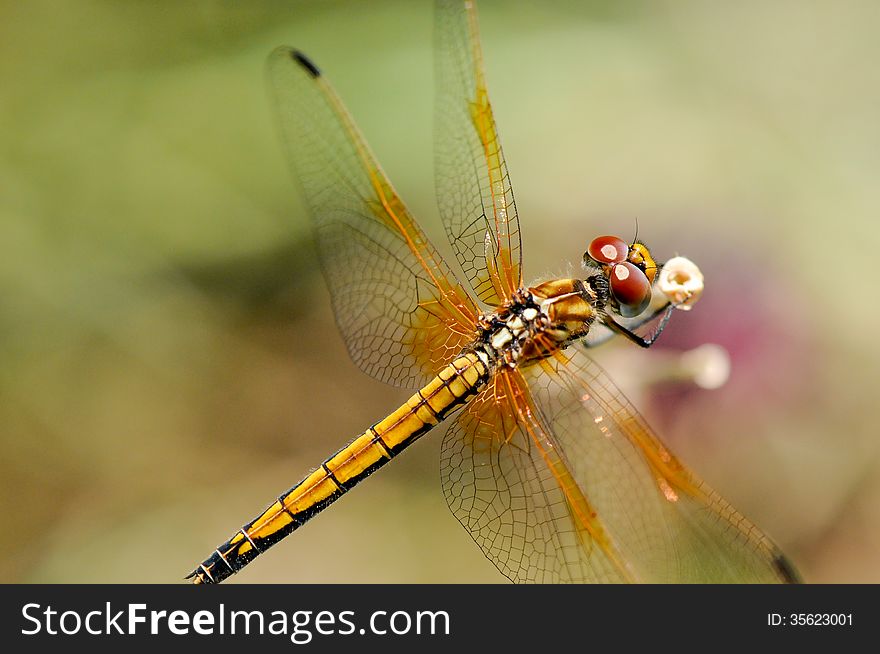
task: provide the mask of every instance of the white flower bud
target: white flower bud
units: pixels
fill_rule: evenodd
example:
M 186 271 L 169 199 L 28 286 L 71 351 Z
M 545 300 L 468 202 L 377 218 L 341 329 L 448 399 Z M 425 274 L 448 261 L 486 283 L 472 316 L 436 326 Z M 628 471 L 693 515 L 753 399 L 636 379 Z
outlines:
M 657 286 L 660 291 L 680 310 L 690 310 L 701 294 L 704 287 L 704 278 L 699 268 L 691 261 L 685 257 L 677 256 L 666 262 L 661 270 Z

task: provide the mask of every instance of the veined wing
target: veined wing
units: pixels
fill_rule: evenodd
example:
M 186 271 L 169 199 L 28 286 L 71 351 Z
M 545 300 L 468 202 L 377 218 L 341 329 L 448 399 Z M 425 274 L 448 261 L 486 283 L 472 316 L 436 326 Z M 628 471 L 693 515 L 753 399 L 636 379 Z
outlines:
M 568 467 L 551 435 L 538 418 L 524 379 L 519 371 L 504 368 L 498 371 L 490 386 L 466 407 L 446 433 L 441 449 L 441 476 L 443 489 L 449 508 L 500 572 L 516 583 L 604 582 L 619 583 L 633 580 L 633 575 L 609 539 L 588 500 L 568 472 Z
M 776 545 L 703 481 L 696 477 L 666 448 L 606 374 L 581 348 L 573 347 L 525 371 L 542 424 L 546 426 L 573 479 L 592 505 L 612 544 L 638 581 L 669 583 L 753 583 L 798 582 L 797 573 Z
M 332 298 L 336 319 L 353 360 L 367 373 L 383 381 L 406 387 L 418 387 L 460 352 L 461 347 L 472 339 L 477 310 L 474 302 L 441 259 L 394 190 L 338 96 L 315 66 L 298 51 L 282 47 L 271 53 L 268 66 L 279 121 L 290 160 L 300 181 L 314 221 L 319 256 Z
M 573 352 L 520 371 L 502 370 L 489 388 L 461 413 L 442 442 L 442 484 L 450 509 L 503 574 L 517 582 L 794 582 L 798 575 L 776 546 L 704 483 L 689 473 L 659 441 L 597 365 L 581 352 Z
M 436 185 L 440 212 L 450 241 L 467 278 L 479 298 L 491 306 L 499 305 L 521 286 L 521 242 L 518 218 L 510 181 L 488 95 L 479 40 L 476 10 L 472 2 L 438 0 L 436 7 L 436 84 L 437 102 L 435 136 Z

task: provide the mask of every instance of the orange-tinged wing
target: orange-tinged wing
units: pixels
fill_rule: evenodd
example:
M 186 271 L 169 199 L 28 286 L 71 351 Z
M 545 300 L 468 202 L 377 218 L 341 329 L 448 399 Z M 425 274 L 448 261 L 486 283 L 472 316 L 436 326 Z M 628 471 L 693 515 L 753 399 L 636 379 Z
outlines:
M 472 339 L 477 311 L 475 303 L 441 259 L 392 187 L 336 93 L 315 66 L 300 53 L 289 48 L 277 48 L 270 57 L 268 67 L 280 125 L 289 158 L 300 181 L 313 218 L 319 255 L 331 294 L 336 320 L 353 359 L 365 372 L 385 382 L 417 388 L 448 362 Z
M 491 306 L 499 305 L 521 286 L 521 245 L 519 223 L 511 185 L 488 95 L 479 40 L 476 10 L 472 2 L 438 0 L 436 8 L 436 71 L 437 101 L 435 135 L 436 186 L 440 211 L 449 239 L 466 276 L 479 298 Z
M 451 510 L 487 556 L 505 576 L 517 583 L 601 582 L 620 583 L 635 580 L 626 563 L 610 540 L 588 499 L 581 491 L 553 439 L 534 411 L 521 372 L 502 368 L 487 389 L 467 406 L 447 432 L 441 449 L 441 476 L 443 490 Z
M 690 471 L 666 449 L 602 370 L 578 349 L 573 349 L 522 371 L 505 371 L 458 419 L 443 441 L 442 483 L 450 508 L 501 572 L 517 582 L 797 582 L 797 573 L 774 543 Z
M 645 582 L 703 583 L 764 583 L 797 581 L 797 573 L 774 543 L 711 488 L 687 469 L 663 444 L 601 368 L 582 349 L 575 346 L 524 372 L 542 421 L 552 432 L 554 441 L 583 493 L 589 498 L 603 527 L 637 580 Z

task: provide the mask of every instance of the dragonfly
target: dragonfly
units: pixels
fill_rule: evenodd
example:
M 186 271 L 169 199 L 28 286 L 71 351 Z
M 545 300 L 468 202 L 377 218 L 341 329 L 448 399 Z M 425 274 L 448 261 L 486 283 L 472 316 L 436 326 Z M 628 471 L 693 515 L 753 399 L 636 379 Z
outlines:
M 195 583 L 220 583 L 321 512 L 436 426 L 448 422 L 441 448 L 441 483 L 448 507 L 487 557 L 510 581 L 525 583 L 647 582 L 798 583 L 798 572 L 773 541 L 692 472 L 668 449 L 587 351 L 616 335 L 648 348 L 662 332 L 675 309 L 690 309 L 702 289 L 702 275 L 691 261 L 680 256 L 661 265 L 643 242 L 602 235 L 587 244 L 582 275 L 523 284 L 521 225 L 486 86 L 476 10 L 471 1 L 438 0 L 435 9 L 436 76 L 435 181 L 441 218 L 465 284 L 435 249 L 392 186 L 336 92 L 313 61 L 295 49 L 281 46 L 269 56 L 268 70 L 284 144 L 312 215 L 317 247 L 338 325 L 353 360 L 364 372 L 384 382 L 416 390 L 406 402 L 352 440 L 225 541 L 187 577 Z

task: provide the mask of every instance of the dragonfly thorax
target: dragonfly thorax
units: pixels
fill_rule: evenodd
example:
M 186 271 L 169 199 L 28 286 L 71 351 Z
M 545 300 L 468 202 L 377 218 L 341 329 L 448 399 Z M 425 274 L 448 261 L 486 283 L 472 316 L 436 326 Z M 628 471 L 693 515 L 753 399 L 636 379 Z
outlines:
M 478 323 L 479 330 L 476 347 L 486 354 L 492 364 L 513 366 L 524 365 L 549 356 L 572 340 L 585 336 L 596 315 L 595 303 L 598 297 L 594 290 L 577 279 L 559 279 L 545 282 L 534 287 L 518 289 L 509 301 L 491 313 L 480 316 Z

